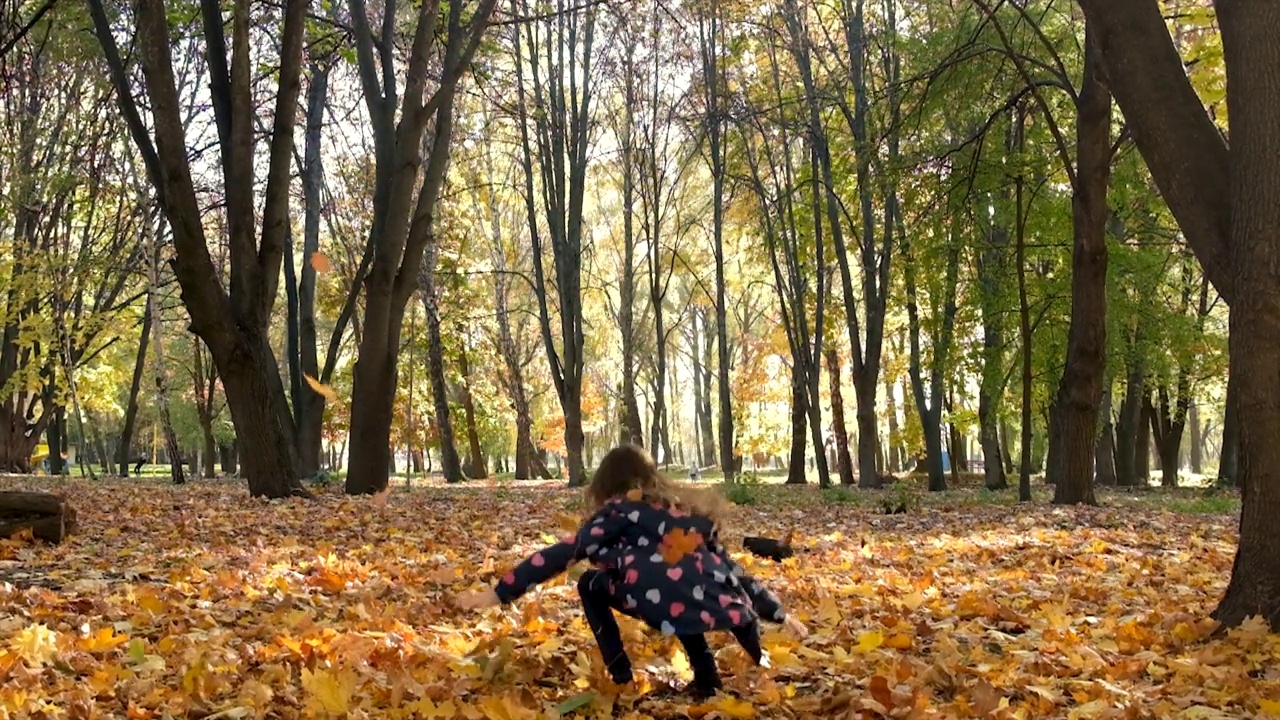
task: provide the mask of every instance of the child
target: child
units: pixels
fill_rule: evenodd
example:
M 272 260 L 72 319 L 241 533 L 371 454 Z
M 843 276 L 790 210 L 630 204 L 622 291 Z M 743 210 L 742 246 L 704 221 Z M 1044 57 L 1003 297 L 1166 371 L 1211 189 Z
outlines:
M 630 660 L 624 650 L 614 611 L 636 618 L 681 641 L 695 675 L 690 689 L 701 699 L 715 694 L 722 684 L 704 633 L 713 630 L 727 629 L 758 665 L 762 659 L 758 619 L 781 623 L 796 637 L 807 637 L 805 625 L 786 615 L 777 597 L 732 561 L 718 539 L 714 502 L 689 492 L 680 497 L 675 486 L 658 473 L 655 463 L 643 449 L 624 444 L 608 452 L 597 470 L 587 492 L 597 510 L 576 534 L 538 552 L 505 575 L 495 588 L 462 594 L 457 601 L 465 610 L 512 602 L 532 586 L 556 576 L 577 560 L 590 559 L 597 569 L 587 570 L 577 582 L 585 614 L 614 683 L 625 685 L 633 680 Z

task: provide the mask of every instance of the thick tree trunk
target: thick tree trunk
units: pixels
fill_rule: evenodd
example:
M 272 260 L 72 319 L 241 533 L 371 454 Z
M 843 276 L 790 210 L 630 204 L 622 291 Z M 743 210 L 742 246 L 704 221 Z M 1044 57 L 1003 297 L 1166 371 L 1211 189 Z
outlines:
M 132 446 L 138 407 L 138 399 L 145 370 L 147 357 L 147 351 L 150 341 L 152 317 L 149 302 L 145 308 L 140 339 L 127 403 L 116 457 L 121 477 L 127 477 L 133 462 Z
M 1216 4 L 1222 35 L 1227 74 L 1231 148 L 1231 193 L 1230 266 L 1236 286 L 1231 302 L 1229 343 L 1231 376 L 1238 376 L 1241 405 L 1239 476 L 1242 492 L 1239 544 L 1230 583 L 1214 617 L 1230 627 L 1256 614 L 1266 620 L 1274 631 L 1280 630 L 1280 511 L 1280 393 L 1280 258 L 1277 253 L 1280 216 L 1280 57 L 1280 7 L 1273 3 L 1221 3 Z
M 223 474 L 228 475 L 234 475 L 237 471 L 237 441 L 233 440 L 232 442 L 219 445 L 219 461 Z
M 1118 422 L 1116 428 L 1116 472 L 1118 485 L 1128 487 L 1138 485 L 1137 465 L 1139 446 L 1140 425 L 1143 420 L 1143 399 L 1145 379 L 1141 361 L 1136 351 L 1130 351 L 1130 364 L 1126 380 L 1125 396 L 1121 404 Z
M 1106 359 L 1106 305 L 1108 190 L 1110 171 L 1111 95 L 1102 82 L 1102 57 L 1089 23 L 1085 27 L 1085 67 L 1077 107 L 1076 175 L 1073 196 L 1072 310 L 1068 337 L 1067 360 L 1058 390 L 1058 430 L 1061 434 L 1062 475 L 1055 484 L 1055 504 L 1096 503 L 1093 492 L 1094 452 Z M 1050 458 L 1051 469 L 1056 459 Z

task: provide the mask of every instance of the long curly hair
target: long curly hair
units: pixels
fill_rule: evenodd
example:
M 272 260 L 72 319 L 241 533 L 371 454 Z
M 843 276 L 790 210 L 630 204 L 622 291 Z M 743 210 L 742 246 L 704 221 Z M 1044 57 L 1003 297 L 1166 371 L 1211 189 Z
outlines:
M 713 490 L 677 484 L 660 473 L 654 460 L 646 450 L 633 444 L 622 444 L 609 451 L 598 466 L 587 489 L 588 502 L 595 509 L 616 497 L 632 495 L 638 490 L 642 499 L 647 502 L 656 502 L 717 521 L 723 516 L 726 504 L 722 496 Z

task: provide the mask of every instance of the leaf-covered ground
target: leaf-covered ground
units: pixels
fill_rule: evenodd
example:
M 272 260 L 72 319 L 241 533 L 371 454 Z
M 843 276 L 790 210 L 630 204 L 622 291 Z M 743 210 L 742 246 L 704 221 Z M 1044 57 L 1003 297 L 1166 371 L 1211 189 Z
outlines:
M 1227 515 L 1181 514 L 1146 505 L 1077 509 L 962 502 L 918 505 L 906 514 L 880 515 L 873 502 L 840 502 L 806 487 L 733 509 L 726 540 L 735 549 L 741 534 L 782 535 L 795 528 L 804 553 L 781 564 L 739 555 L 813 631 L 803 644 L 772 628 L 764 637 L 772 667 L 758 670 L 723 636 L 712 637 L 730 695 L 693 707 L 661 689 L 689 675 L 677 644 L 624 618 L 624 637 L 639 669 L 640 688 L 619 693 L 608 687 L 570 577 L 545 585 L 508 609 L 467 616 L 453 608 L 451 598 L 548 541 L 581 512 L 577 493 L 550 486 L 397 489 L 385 502 L 326 495 L 315 501 L 250 501 L 241 483 L 202 483 L 176 488 L 150 481 L 67 482 L 8 479 L 0 487 L 58 487 L 74 499 L 82 525 L 78 535 L 59 547 L 11 541 L 0 542 L 0 717 L 307 717 L 312 716 L 528 719 L 549 717 L 840 718 L 846 717 L 1219 718 L 1280 717 L 1280 638 L 1256 623 L 1210 638 L 1207 616 L 1224 588 L 1233 554 L 1234 518 Z

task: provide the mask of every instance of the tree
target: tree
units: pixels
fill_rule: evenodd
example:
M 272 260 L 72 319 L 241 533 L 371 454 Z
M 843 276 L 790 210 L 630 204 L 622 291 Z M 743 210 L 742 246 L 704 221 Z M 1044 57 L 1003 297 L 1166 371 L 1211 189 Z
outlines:
M 1280 629 L 1280 526 L 1274 520 L 1280 512 L 1280 428 L 1280 338 L 1280 261 L 1274 236 L 1280 226 L 1280 116 L 1275 103 L 1280 94 L 1280 43 L 1280 7 L 1273 3 L 1226 0 L 1215 2 L 1226 69 L 1230 146 L 1213 123 L 1189 79 L 1155 0 L 1078 0 L 1092 27 L 1110 90 L 1124 114 L 1134 140 L 1162 194 L 1210 281 L 1230 307 L 1230 372 L 1241 398 L 1239 476 L 1243 487 L 1239 544 L 1229 585 L 1213 617 L 1227 625 L 1235 625 L 1252 615 L 1260 615 L 1275 629 Z
M 443 3 L 439 0 L 428 0 L 416 8 L 402 94 L 397 79 L 396 0 L 384 2 L 381 35 L 375 39 L 364 0 L 349 0 L 361 85 L 375 146 L 375 186 L 369 244 L 373 258 L 364 282 L 364 320 L 353 377 L 350 456 L 345 487 L 348 494 L 373 494 L 387 488 L 391 458 L 390 436 L 398 374 L 398 356 L 406 306 L 420 286 L 422 273 L 433 270 L 423 257 L 436 240 L 434 224 L 438 197 L 446 177 L 450 154 L 455 96 L 459 84 L 481 42 L 497 0 Z M 427 92 L 434 57 L 438 55 L 439 77 L 433 92 Z M 442 18 L 446 24 L 442 48 L 436 29 Z
M 262 226 L 258 236 L 254 162 L 257 129 L 252 78 L 257 61 L 251 58 L 251 2 L 238 0 L 233 3 L 231 48 L 228 55 L 222 4 L 214 0 L 200 1 L 209 81 L 207 88 L 216 126 L 230 250 L 230 283 L 225 287 L 211 255 L 189 158 L 187 131 L 182 115 L 184 104 L 176 82 L 166 0 L 141 0 L 134 22 L 151 122 L 143 122 L 128 71 L 118 49 L 114 30 L 102 0 L 90 0 L 89 6 L 121 112 L 173 234 L 175 250 L 173 265 L 195 333 L 207 344 L 222 380 L 243 455 L 251 495 L 275 497 L 306 493 L 300 483 L 293 420 L 270 341 L 269 330 L 289 222 L 290 168 L 308 0 L 288 0 L 284 5 L 273 118 L 269 133 L 268 165 L 261 212 Z
M 546 357 L 564 417 L 564 439 L 570 487 L 585 484 L 583 413 L 583 377 L 585 369 L 582 288 L 584 199 L 587 179 L 588 149 L 593 136 L 596 80 L 592 59 L 598 10 L 595 4 L 573 8 L 564 0 L 555 0 L 553 13 L 513 26 L 512 49 L 516 66 L 517 104 L 527 221 L 533 250 L 534 277 Z M 555 270 L 554 287 L 559 306 L 560 346 L 557 350 L 548 304 L 549 288 L 544 263 L 544 223 Z M 527 15 L 528 4 L 523 0 L 511 0 L 515 15 Z M 543 202 L 540 214 L 536 203 L 535 167 Z

